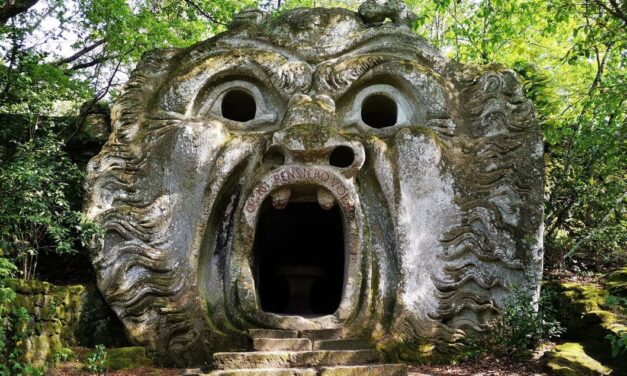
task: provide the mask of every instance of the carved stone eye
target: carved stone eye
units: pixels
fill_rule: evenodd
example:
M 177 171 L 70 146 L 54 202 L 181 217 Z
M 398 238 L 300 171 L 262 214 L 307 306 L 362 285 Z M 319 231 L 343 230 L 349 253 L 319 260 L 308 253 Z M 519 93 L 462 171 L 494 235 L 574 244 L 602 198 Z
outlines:
M 398 108 L 396 102 L 388 96 L 383 94 L 378 93 L 370 95 L 362 102 L 361 113 L 361 117 L 363 122 L 370 127 L 379 129 L 396 125 L 398 117 Z
M 256 114 L 257 106 L 255 99 L 249 92 L 239 89 L 233 89 L 225 94 L 222 100 L 221 107 L 221 113 L 223 118 L 239 122 L 246 122 L 254 119 Z

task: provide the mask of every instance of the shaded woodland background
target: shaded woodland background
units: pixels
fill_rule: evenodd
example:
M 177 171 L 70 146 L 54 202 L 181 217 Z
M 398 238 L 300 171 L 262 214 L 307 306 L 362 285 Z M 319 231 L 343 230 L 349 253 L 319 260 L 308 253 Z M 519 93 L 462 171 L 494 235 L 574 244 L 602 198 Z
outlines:
M 85 163 L 97 152 L 105 139 L 110 107 L 142 53 L 157 47 L 186 47 L 226 29 L 233 14 L 244 8 L 258 7 L 276 14 L 294 7 L 337 6 L 356 9 L 360 1 L 151 0 L 3 0 L 0 5 L 0 277 L 36 278 L 65 283 L 93 278 L 84 247 L 85 241 L 99 234 L 99 228 L 85 221 L 81 213 Z M 411 0 L 407 2 L 418 16 L 413 29 L 455 60 L 476 64 L 500 63 L 514 69 L 522 78 L 527 95 L 535 104 L 545 137 L 546 167 L 545 268 L 584 275 L 625 265 L 627 260 L 625 211 L 627 162 L 625 129 L 626 119 L 627 8 L 623 0 L 485 0 L 463 1 L 445 0 L 423 1 Z
M 0 0 L 0 374 L 39 375 L 42 371 L 23 360 L 19 344 L 28 336 L 23 328 L 39 325 L 18 301 L 30 302 L 34 290 L 48 286 L 38 280 L 64 285 L 82 282 L 102 306 L 102 300 L 93 286 L 94 276 L 84 244 L 102 233 L 99 227 L 85 220 L 81 212 L 86 162 L 101 149 L 110 129 L 110 108 L 143 52 L 160 47 L 186 47 L 226 30 L 233 14 L 245 8 L 261 8 L 275 15 L 293 7 L 336 6 L 356 9 L 361 1 L 265 0 Z M 559 300 L 558 307 L 592 307 L 595 312 L 576 311 L 563 315 L 569 336 L 578 340 L 575 328 L 584 328 L 585 335 L 607 343 L 587 342 L 594 349 L 618 359 L 627 349 L 627 332 L 607 332 L 596 317 L 624 317 L 626 302 L 623 277 L 627 276 L 627 220 L 625 216 L 627 161 L 626 113 L 627 91 L 627 6 L 625 0 L 407 0 L 418 17 L 412 28 L 453 59 L 470 64 L 498 63 L 512 68 L 520 75 L 526 94 L 535 103 L 545 140 L 545 269 L 547 277 L 558 275 L 592 284 L 582 285 L 563 284 L 545 288 L 553 296 L 574 297 L 570 305 Z M 479 342 L 466 348 L 465 357 L 474 358 L 499 347 L 506 356 L 533 348 L 538 341 L 565 331 L 551 318 L 552 310 L 541 301 L 539 312 L 526 296 L 513 295 L 513 300 L 505 308 L 496 343 Z M 85 361 L 90 372 L 104 372 L 104 348 L 100 343 Z M 607 291 L 599 289 L 599 274 L 622 267 L 622 274 L 606 278 Z M 53 355 L 53 361 L 70 359 L 71 349 L 63 349 Z M 588 318 L 593 317 L 601 331 L 591 333 Z M 103 331 L 109 337 L 122 329 Z M 616 313 L 599 311 L 600 304 Z M 67 286 L 63 289 L 84 289 L 80 286 Z M 106 308 L 96 308 L 107 317 Z

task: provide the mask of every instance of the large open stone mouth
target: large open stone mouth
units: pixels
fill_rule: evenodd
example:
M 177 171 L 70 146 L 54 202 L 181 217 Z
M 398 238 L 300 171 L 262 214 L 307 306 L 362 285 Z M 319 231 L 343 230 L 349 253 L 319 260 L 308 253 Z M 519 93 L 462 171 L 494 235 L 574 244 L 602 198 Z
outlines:
M 341 213 L 337 205 L 330 206 L 329 202 L 316 200 L 315 193 L 324 188 L 304 187 L 292 187 L 290 200 L 286 201 L 282 198 L 279 206 L 275 198 L 280 192 L 265 200 L 260 210 L 253 249 L 256 286 L 262 309 L 267 312 L 282 314 L 324 315 L 334 313 L 339 306 L 343 290 L 344 276 L 344 234 Z
M 261 181 L 246 202 L 244 213 L 254 231 L 254 241 L 252 245 L 252 270 L 259 309 L 264 312 L 281 315 L 296 315 L 306 317 L 314 317 L 334 314 L 340 307 L 346 294 L 351 250 L 355 250 L 357 237 L 354 211 L 355 193 L 351 183 L 340 174 L 327 168 L 291 166 L 282 168 Z

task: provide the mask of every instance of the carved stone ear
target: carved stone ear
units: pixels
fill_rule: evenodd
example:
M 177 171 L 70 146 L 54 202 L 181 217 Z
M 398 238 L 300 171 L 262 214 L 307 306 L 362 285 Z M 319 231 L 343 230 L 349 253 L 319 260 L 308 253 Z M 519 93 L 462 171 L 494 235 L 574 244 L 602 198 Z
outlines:
M 408 6 L 401 0 L 367 0 L 361 4 L 358 11 L 360 15 L 369 26 L 377 26 L 383 24 L 388 17 L 396 26 L 406 26 L 411 27 L 411 25 L 416 18 L 415 14 L 409 10 Z
M 239 13 L 235 15 L 232 21 L 229 26 L 229 29 L 232 30 L 243 27 L 251 26 L 255 26 L 261 24 L 265 19 L 267 15 L 266 13 L 258 9 L 247 9 L 249 10 L 244 10 Z

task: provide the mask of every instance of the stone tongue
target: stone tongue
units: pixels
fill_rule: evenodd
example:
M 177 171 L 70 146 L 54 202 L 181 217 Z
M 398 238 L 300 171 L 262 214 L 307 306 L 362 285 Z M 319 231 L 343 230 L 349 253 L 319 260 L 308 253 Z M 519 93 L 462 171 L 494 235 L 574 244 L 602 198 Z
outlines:
M 271 194 L 272 198 L 272 203 L 275 208 L 280 209 L 284 209 L 287 205 L 289 201 L 291 194 L 291 188 L 286 187 L 275 191 Z
M 319 205 L 324 209 L 327 210 L 332 209 L 335 204 L 335 199 L 333 195 L 326 190 L 321 188 L 320 187 L 317 191 L 317 197 Z

